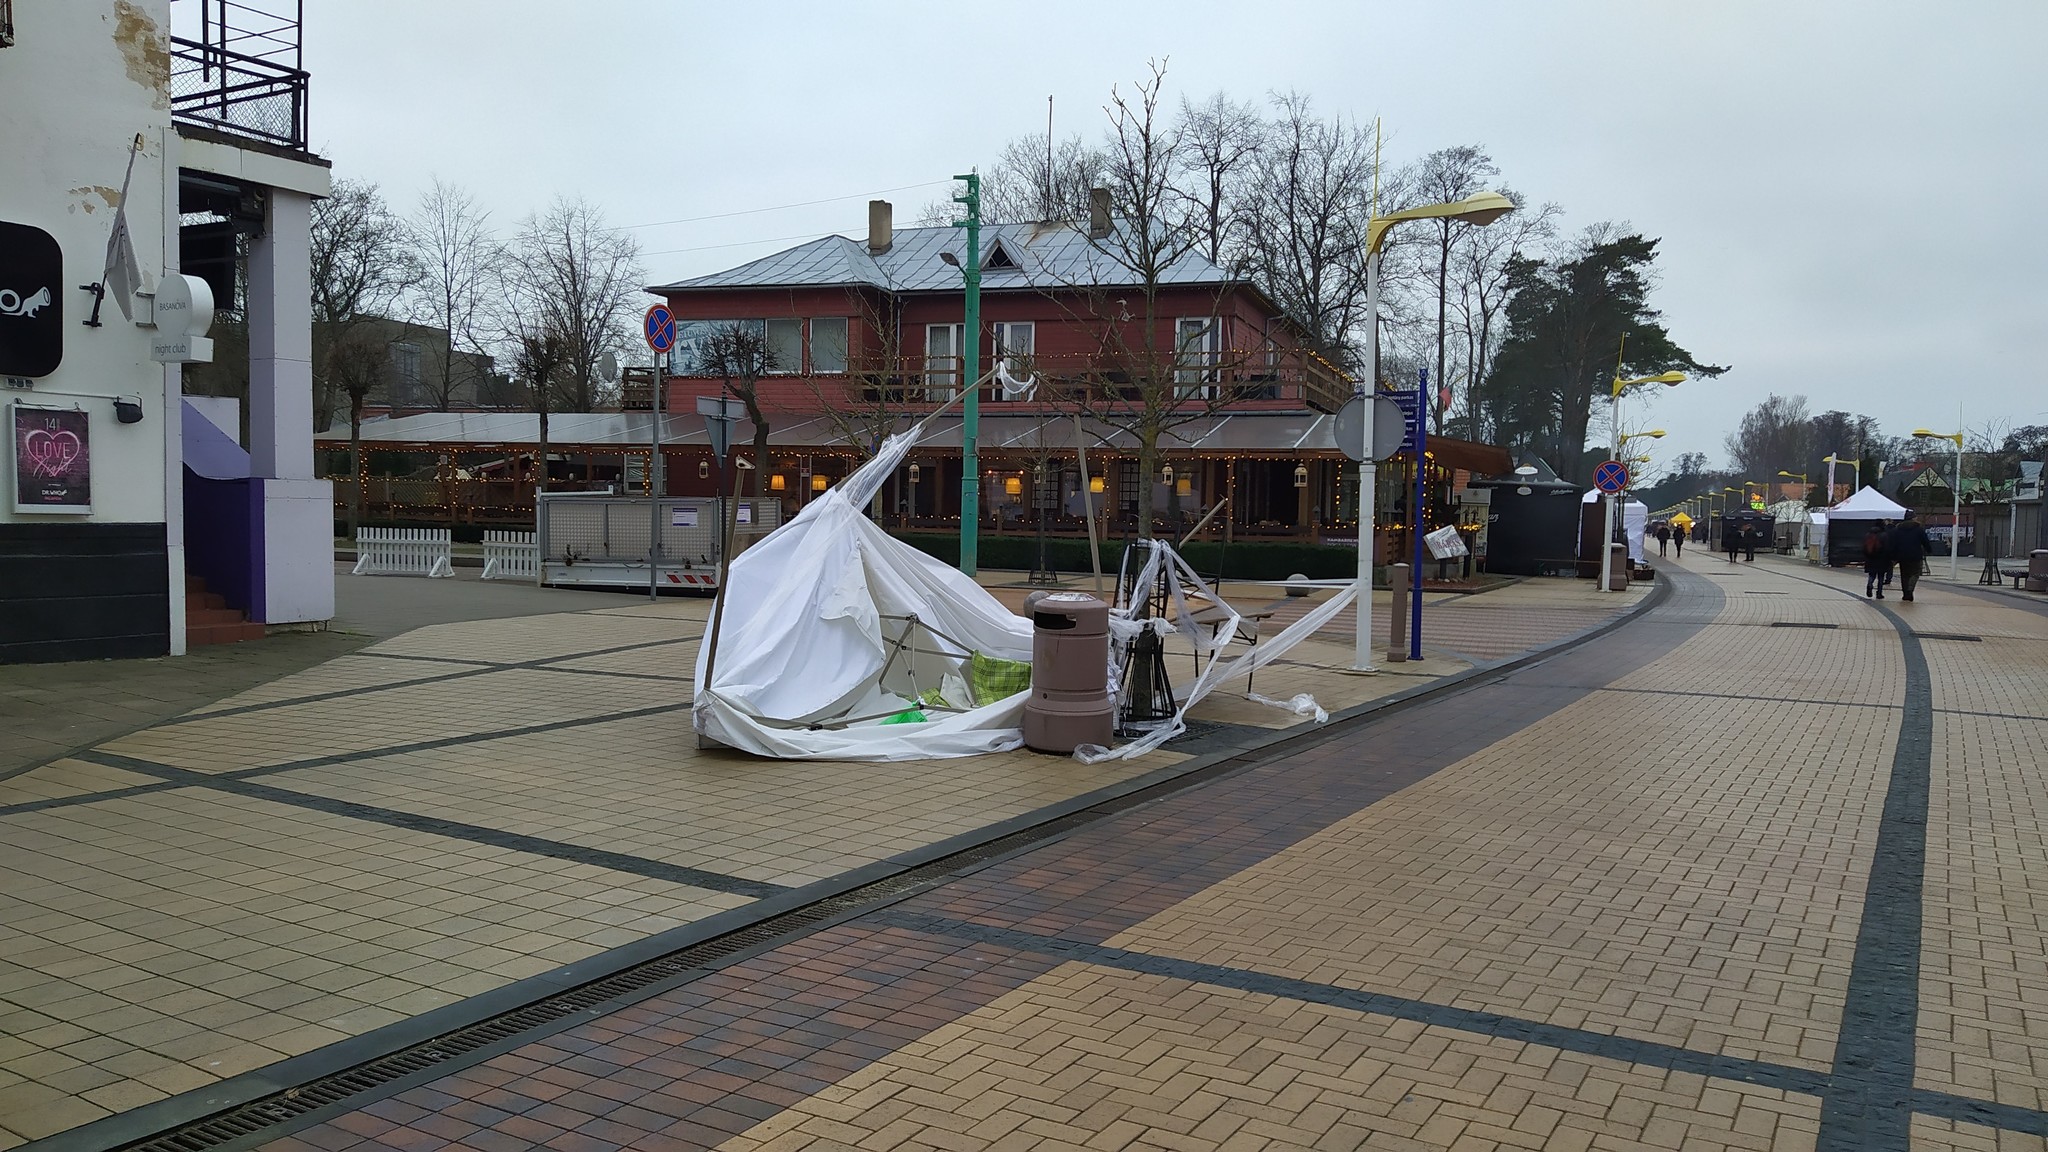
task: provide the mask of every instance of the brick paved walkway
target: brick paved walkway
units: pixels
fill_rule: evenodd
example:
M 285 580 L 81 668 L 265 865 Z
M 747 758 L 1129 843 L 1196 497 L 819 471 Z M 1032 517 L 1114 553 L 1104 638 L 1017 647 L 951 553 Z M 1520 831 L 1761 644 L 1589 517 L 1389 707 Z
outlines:
M 279 1152 L 381 1148 L 723 1149 L 1222 1148 L 2041 1148 L 2048 1133 L 2048 842 L 2040 817 L 2047 809 L 2048 619 L 1932 586 L 1915 605 L 1860 603 L 1849 576 L 1771 562 L 1729 568 L 1705 555 L 1673 574 L 1675 598 L 1649 616 L 1582 647 L 1363 724 L 1298 740 L 1279 753 L 855 914 L 689 971 L 595 1018 L 566 1020 L 332 1109 L 267 1145 Z
M 0 1148 L 149 1105 L 185 1109 L 269 1082 L 280 1059 L 346 1064 L 345 1053 L 398 1046 L 576 981 L 582 965 L 614 948 L 652 952 L 893 869 L 1103 788 L 1189 770 L 1296 723 L 1288 714 L 1220 693 L 1201 707 L 1192 736 L 1139 762 L 1092 767 L 1025 752 L 932 764 L 771 763 L 696 749 L 687 729 L 691 671 L 707 601 L 570 596 L 595 610 L 530 614 L 555 602 L 542 593 L 449 581 L 343 581 L 344 591 L 396 597 L 352 606 L 352 621 L 384 639 L 281 637 L 346 645 L 325 662 L 287 660 L 253 686 L 195 664 L 93 665 L 112 693 L 164 667 L 196 670 L 184 697 L 149 705 L 178 715 L 0 772 Z M 1441 651 L 1375 678 L 1332 677 L 1350 658 L 1348 638 L 1312 642 L 1256 677 L 1262 694 L 1314 693 L 1333 711 L 1364 705 L 1471 666 Z M 1552 641 L 1638 601 L 1563 582 L 1488 593 L 1519 636 Z M 469 619 L 419 628 L 453 596 Z M 255 644 L 235 654 L 260 665 L 268 649 Z

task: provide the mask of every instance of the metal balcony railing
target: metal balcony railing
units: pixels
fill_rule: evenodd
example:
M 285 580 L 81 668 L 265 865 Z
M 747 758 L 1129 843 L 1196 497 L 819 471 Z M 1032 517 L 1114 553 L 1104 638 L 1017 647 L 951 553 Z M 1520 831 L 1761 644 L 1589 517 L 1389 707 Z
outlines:
M 172 108 L 174 120 L 300 150 L 307 149 L 308 72 L 260 57 L 247 55 L 216 45 L 175 37 L 171 41 L 172 69 Z

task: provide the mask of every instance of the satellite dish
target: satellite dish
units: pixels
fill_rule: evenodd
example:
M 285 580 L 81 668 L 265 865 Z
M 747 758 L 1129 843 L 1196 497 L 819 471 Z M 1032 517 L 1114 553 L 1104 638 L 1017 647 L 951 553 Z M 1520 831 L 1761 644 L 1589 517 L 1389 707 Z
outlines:
M 1385 396 L 1373 396 L 1373 460 L 1383 460 L 1399 453 L 1405 439 L 1405 414 L 1398 403 Z M 1364 397 L 1355 395 L 1340 408 L 1334 419 L 1333 436 L 1338 447 L 1350 460 L 1359 461 L 1363 439 Z
M 598 363 L 598 372 L 601 379 L 607 383 L 615 382 L 619 377 L 620 368 L 617 358 L 612 352 L 606 351 L 601 357 Z

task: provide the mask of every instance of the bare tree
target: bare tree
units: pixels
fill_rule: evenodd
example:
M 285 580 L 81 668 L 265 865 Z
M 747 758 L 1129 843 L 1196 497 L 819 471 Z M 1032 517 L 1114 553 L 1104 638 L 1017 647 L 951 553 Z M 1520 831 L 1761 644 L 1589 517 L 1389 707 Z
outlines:
M 1447 354 L 1451 300 L 1458 292 L 1453 280 L 1453 261 L 1459 247 L 1475 229 L 1470 224 L 1445 217 L 1422 222 L 1427 240 L 1410 250 L 1420 257 L 1419 278 L 1428 284 L 1434 303 L 1435 337 L 1435 377 L 1440 398 L 1448 380 Z M 1406 185 L 1420 203 L 1450 203 L 1483 189 L 1499 175 L 1497 166 L 1479 146 L 1461 145 L 1433 151 L 1415 164 Z M 1440 400 L 1432 406 L 1434 432 L 1442 433 L 1446 406 Z
M 576 411 L 595 411 L 600 398 L 597 366 L 606 351 L 622 351 L 641 296 L 642 273 L 636 241 L 628 234 L 607 226 L 600 211 L 585 200 L 557 198 L 545 211 L 525 218 L 512 249 L 530 301 L 546 313 L 549 329 L 565 342 L 567 399 Z
M 981 175 L 981 213 L 985 224 L 1085 219 L 1088 213 L 1090 189 L 1099 184 L 1105 156 L 1076 135 L 1053 142 L 1043 133 L 1014 138 L 1003 147 L 996 162 Z M 916 218 L 921 226 L 945 226 L 959 216 L 959 206 L 948 197 L 928 204 Z
M 424 323 L 446 332 L 446 342 L 438 347 L 439 370 L 422 383 L 441 412 L 450 409 L 464 382 L 474 384 L 475 368 L 463 353 L 482 353 L 480 339 L 490 315 L 490 306 L 499 293 L 501 250 L 489 227 L 489 216 L 467 191 L 436 178 L 424 197 L 410 224 L 411 246 L 420 274 L 413 293 L 416 314 Z
M 1156 60 L 1128 94 L 1121 88 L 1112 89 L 1103 184 L 1110 198 L 1112 224 L 1109 235 L 1095 242 L 1094 256 L 1081 282 L 1059 284 L 1048 294 L 1070 313 L 1072 327 L 1091 336 L 1095 344 L 1086 372 L 1055 398 L 1129 434 L 1137 443 L 1139 469 L 1149 478 L 1158 466 L 1160 437 L 1173 428 L 1216 412 L 1232 397 L 1233 364 L 1219 304 L 1237 285 L 1220 283 L 1207 309 L 1210 320 L 1196 332 L 1180 330 L 1183 308 L 1166 306 L 1172 295 L 1188 291 L 1172 282 L 1187 261 L 1202 261 L 1203 234 L 1176 182 L 1183 176 L 1179 141 L 1159 113 L 1166 66 Z M 1138 484 L 1138 533 L 1149 538 L 1153 529 L 1154 500 L 1151 483 Z
M 719 378 L 730 392 L 741 401 L 753 428 L 753 497 L 763 496 L 764 477 L 768 474 L 770 425 L 761 403 L 759 381 L 762 376 L 777 371 L 782 367 L 763 330 L 743 323 L 735 322 L 715 327 L 697 346 L 698 366 L 702 374 Z
M 1777 471 L 1797 469 L 1809 456 L 1811 425 L 1805 396 L 1786 397 L 1773 394 L 1743 416 L 1737 431 L 1727 434 L 1724 444 L 1734 470 L 1748 477 L 1761 476 L 1767 483 L 1775 481 Z
M 1466 396 L 1464 434 L 1470 439 L 1485 440 L 1495 434 L 1485 405 L 1480 403 L 1481 390 L 1473 386 L 1487 378 L 1509 293 L 1508 269 L 1512 261 L 1552 241 L 1561 208 L 1551 201 L 1532 208 L 1514 190 L 1503 188 L 1502 193 L 1519 206 L 1516 211 L 1488 228 L 1466 230 L 1454 256 L 1458 314 L 1465 346 Z
M 515 374 L 538 417 L 537 452 L 535 462 L 535 495 L 547 490 L 549 464 L 549 415 L 554 403 L 554 395 L 562 386 L 562 377 L 569 362 L 569 340 L 551 326 L 551 322 L 542 314 L 515 331 L 513 361 Z
M 1181 191 L 1193 205 L 1192 215 L 1203 235 L 1203 252 L 1213 263 L 1239 265 L 1236 252 L 1240 236 L 1246 188 L 1258 166 L 1266 134 L 1265 125 L 1253 104 L 1233 102 L 1220 90 L 1199 106 L 1182 99 L 1178 134 L 1184 172 Z
M 362 379 L 358 362 L 364 351 L 353 346 L 366 325 L 387 315 L 418 276 L 402 222 L 389 210 L 376 185 L 337 179 L 329 197 L 314 202 L 309 267 L 312 291 L 312 371 L 316 396 L 315 429 L 325 431 L 330 425 L 337 398 L 345 389 L 339 374 L 341 354 L 346 349 L 355 380 Z M 351 395 L 351 423 L 358 419 L 362 398 Z
M 903 418 L 923 411 L 926 393 L 907 379 L 901 320 L 901 298 L 859 289 L 847 290 L 848 309 L 854 313 L 854 329 L 862 334 L 862 347 L 858 357 L 849 357 L 845 373 L 828 373 L 824 379 L 813 373 L 801 378 L 823 416 L 832 425 L 840 440 L 852 447 L 865 459 L 873 457 L 883 439 L 896 431 Z M 877 488 L 871 511 L 879 522 L 883 508 L 883 492 Z
M 329 339 L 325 349 L 325 364 L 331 385 L 347 397 L 350 432 L 350 496 L 347 524 L 351 536 L 362 519 L 364 495 L 362 482 L 363 466 L 361 432 L 362 413 L 367 398 L 376 391 L 389 389 L 391 381 L 390 349 L 387 343 L 376 338 L 374 329 L 356 325 Z
M 1342 118 L 1319 118 L 1305 95 L 1275 96 L 1275 119 L 1270 128 L 1262 163 L 1246 189 L 1245 224 L 1251 271 L 1277 303 L 1307 330 L 1320 353 L 1348 368 L 1359 361 L 1351 351 L 1364 320 L 1366 298 L 1365 227 L 1370 214 L 1375 164 L 1371 139 Z

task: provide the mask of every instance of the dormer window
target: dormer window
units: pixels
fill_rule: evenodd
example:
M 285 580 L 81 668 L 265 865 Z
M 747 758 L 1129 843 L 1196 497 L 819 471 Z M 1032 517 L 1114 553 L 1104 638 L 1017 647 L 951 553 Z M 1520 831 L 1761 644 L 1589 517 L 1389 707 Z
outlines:
M 1000 239 L 993 241 L 983 263 L 983 271 L 995 271 L 1018 270 L 1021 266 Z

